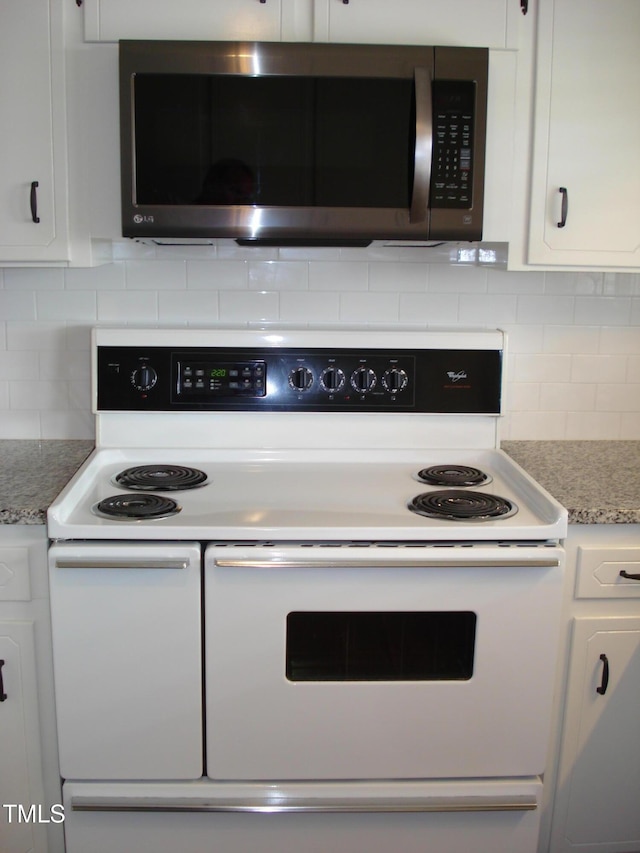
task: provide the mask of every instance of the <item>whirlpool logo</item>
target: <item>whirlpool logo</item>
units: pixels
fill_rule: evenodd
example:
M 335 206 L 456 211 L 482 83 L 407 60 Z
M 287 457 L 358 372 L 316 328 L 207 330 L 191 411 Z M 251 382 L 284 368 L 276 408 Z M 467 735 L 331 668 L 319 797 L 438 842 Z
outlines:
M 450 370 L 446 372 L 446 379 L 444 380 L 443 387 L 445 389 L 460 391 L 461 390 L 469 390 L 471 387 L 467 371 L 463 369 L 458 370 Z
M 447 375 L 451 383 L 457 383 L 462 381 L 467 380 L 468 376 L 465 370 L 458 371 L 448 371 Z

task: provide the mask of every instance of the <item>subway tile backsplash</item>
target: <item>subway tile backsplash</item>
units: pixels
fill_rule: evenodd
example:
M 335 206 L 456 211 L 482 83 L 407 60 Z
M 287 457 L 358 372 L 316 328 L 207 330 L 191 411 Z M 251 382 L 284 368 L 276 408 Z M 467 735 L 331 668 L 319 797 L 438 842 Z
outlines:
M 89 330 L 93 324 L 234 325 L 258 324 L 354 326 L 371 325 L 419 328 L 438 326 L 503 328 L 509 333 L 505 414 L 501 424 L 502 439 L 640 439 L 640 275 L 592 272 L 512 273 L 495 264 L 447 262 L 425 263 L 421 249 L 391 250 L 239 250 L 232 245 L 176 250 L 117 243 L 113 263 L 92 269 L 0 268 L 0 438 L 92 438 L 94 430 L 90 407 Z

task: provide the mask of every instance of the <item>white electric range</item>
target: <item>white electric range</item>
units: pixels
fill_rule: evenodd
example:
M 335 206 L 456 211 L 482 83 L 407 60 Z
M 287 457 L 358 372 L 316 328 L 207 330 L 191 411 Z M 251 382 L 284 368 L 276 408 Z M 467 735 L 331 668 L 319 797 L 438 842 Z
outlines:
M 211 837 L 220 853 L 294 853 L 312 833 L 320 850 L 422 851 L 425 832 L 447 851 L 535 851 L 558 631 L 567 513 L 497 446 L 503 395 L 504 336 L 498 331 L 381 331 L 98 328 L 93 337 L 94 404 L 97 419 L 96 450 L 51 507 L 48 517 L 56 695 L 68 852 L 197 851 Z

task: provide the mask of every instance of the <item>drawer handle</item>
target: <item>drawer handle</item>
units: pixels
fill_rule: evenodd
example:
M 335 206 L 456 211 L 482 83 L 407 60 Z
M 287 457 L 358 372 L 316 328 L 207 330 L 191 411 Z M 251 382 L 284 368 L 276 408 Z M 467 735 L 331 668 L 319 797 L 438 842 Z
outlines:
M 621 570 L 619 574 L 620 574 L 620 576 L 627 579 L 636 580 L 640 581 L 640 574 L 637 574 L 629 573 L 625 570 Z
M 602 677 L 600 686 L 596 688 L 598 694 L 603 695 L 606 693 L 608 687 L 609 677 L 609 663 L 606 654 L 601 654 L 600 659 L 603 663 Z
M 4 690 L 2 668 L 5 662 L 4 660 L 0 660 L 0 702 L 4 702 L 8 697 Z
M 443 813 L 497 811 L 528 811 L 537 809 L 538 805 L 534 795 L 447 797 L 415 797 L 384 799 L 372 798 L 278 797 L 275 802 L 267 798 L 246 799 L 185 797 L 174 799 L 123 797 L 114 797 L 108 795 L 91 797 L 73 796 L 72 801 L 72 811 L 111 812 L 200 812 L 223 813 L 227 812 L 279 814 L 312 813 L 328 814 L 341 813 Z

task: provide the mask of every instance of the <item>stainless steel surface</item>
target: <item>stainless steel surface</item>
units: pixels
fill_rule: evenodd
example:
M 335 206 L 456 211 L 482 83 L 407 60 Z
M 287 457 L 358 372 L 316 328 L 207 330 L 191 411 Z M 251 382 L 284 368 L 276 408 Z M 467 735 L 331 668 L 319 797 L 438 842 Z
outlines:
M 138 560 L 134 559 L 126 560 L 93 560 L 78 559 L 76 560 L 56 560 L 55 564 L 55 568 L 60 569 L 108 569 L 121 570 L 144 569 L 186 570 L 190 564 L 185 560 Z
M 405 560 L 392 557 L 386 560 L 376 559 L 330 559 L 286 560 L 275 558 L 268 560 L 238 559 L 215 559 L 215 565 L 227 568 L 248 568 L 269 569 L 278 568 L 307 569 L 378 568 L 382 569 L 395 568 L 437 568 L 448 567 L 465 568 L 549 568 L 556 567 L 560 564 L 558 559 L 534 559 L 522 558 L 518 560 L 514 558 L 495 560 L 463 559 L 457 560 L 433 559 L 417 560 Z
M 431 178 L 432 142 L 433 131 L 432 110 L 432 94 L 431 90 L 432 76 L 428 68 L 416 68 L 414 73 L 415 87 L 415 103 L 416 119 L 414 163 L 414 179 L 410 213 L 410 223 L 428 222 L 428 206 Z
M 536 797 L 515 795 L 500 797 L 490 796 L 374 799 L 362 798 L 292 798 L 234 800 L 230 798 L 177 798 L 173 799 L 99 796 L 93 797 L 76 796 L 71 799 L 73 811 L 112 812 L 197 812 L 284 813 L 439 813 L 497 811 L 528 811 L 537 809 Z

